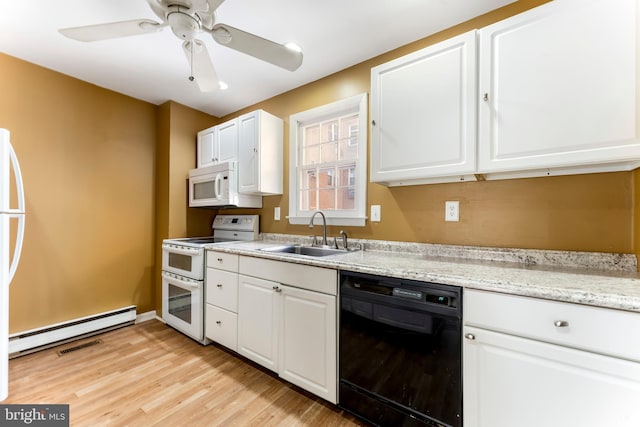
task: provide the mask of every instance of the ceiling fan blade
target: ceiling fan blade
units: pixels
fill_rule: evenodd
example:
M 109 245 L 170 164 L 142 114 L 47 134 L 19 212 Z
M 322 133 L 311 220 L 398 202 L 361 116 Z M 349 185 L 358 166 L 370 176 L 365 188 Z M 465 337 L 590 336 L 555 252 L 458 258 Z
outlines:
M 210 10 L 214 11 L 225 1 L 223 0 L 207 0 L 209 4 L 210 8 Z
M 191 75 L 198 85 L 201 92 L 211 92 L 217 90 L 219 87 L 218 79 L 214 68 L 206 47 L 202 41 L 195 39 L 191 41 L 185 41 L 183 44 L 183 49 L 186 55 L 191 68 Z
M 167 25 L 161 24 L 151 20 L 143 19 L 141 20 L 132 20 L 85 26 L 65 28 L 57 30 L 62 34 L 67 37 L 78 41 L 89 42 L 109 39 L 151 33 L 159 31 Z
M 285 46 L 244 31 L 225 24 L 217 24 L 213 26 L 212 35 L 215 41 L 230 48 L 257 58 L 293 72 L 301 66 L 303 57 L 302 52 L 291 49 Z

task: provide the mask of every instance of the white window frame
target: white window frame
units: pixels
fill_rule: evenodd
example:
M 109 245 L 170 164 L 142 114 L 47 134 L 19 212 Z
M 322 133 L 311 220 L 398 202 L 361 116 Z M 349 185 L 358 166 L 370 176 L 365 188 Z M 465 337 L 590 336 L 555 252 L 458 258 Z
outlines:
M 368 126 L 367 107 L 368 103 L 367 94 L 363 93 L 355 96 L 291 115 L 289 120 L 290 132 L 289 145 L 290 149 L 289 162 L 289 214 L 288 219 L 291 224 L 308 224 L 314 211 L 303 211 L 299 209 L 299 190 L 300 186 L 298 168 L 299 155 L 298 150 L 302 140 L 302 125 L 332 116 L 346 113 L 350 111 L 358 113 L 358 148 L 356 164 L 355 178 L 357 183 L 355 190 L 355 209 L 350 211 L 336 211 L 330 210 L 322 211 L 326 217 L 328 225 L 352 226 L 364 226 L 366 221 L 367 162 L 367 132 Z

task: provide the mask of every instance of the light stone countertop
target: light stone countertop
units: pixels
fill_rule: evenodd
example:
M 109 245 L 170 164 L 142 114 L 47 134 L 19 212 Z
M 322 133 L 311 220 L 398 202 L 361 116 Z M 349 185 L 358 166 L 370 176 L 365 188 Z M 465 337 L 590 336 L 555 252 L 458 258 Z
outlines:
M 391 242 L 349 240 L 351 244 L 364 244 L 366 250 L 322 257 L 295 256 L 264 251 L 260 249 L 291 243 L 309 244 L 308 238 L 289 235 L 263 235 L 263 240 L 210 245 L 206 249 L 322 267 L 446 284 L 476 289 L 617 309 L 640 312 L 640 276 L 637 272 L 635 255 L 615 254 L 485 248 Z

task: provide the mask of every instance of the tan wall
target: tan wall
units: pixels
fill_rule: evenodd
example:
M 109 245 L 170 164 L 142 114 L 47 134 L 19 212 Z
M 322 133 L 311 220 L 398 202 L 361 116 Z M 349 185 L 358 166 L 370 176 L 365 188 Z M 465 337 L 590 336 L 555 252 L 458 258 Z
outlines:
M 367 204 L 382 205 L 382 221 L 378 223 L 367 222 L 366 227 L 331 227 L 329 233 L 334 236 L 343 228 L 353 237 L 420 242 L 486 246 L 614 252 L 632 252 L 634 248 L 632 231 L 633 205 L 633 177 L 631 173 L 610 173 L 588 175 L 486 182 L 474 182 L 389 188 L 369 182 Z M 285 120 L 285 195 L 264 197 L 261 213 L 261 231 L 266 232 L 308 235 L 311 231 L 305 225 L 291 226 L 284 218 L 288 211 L 288 163 L 289 157 L 288 118 L 292 114 L 357 94 L 369 91 L 371 67 L 469 30 L 482 27 L 545 2 L 544 0 L 521 0 L 513 4 L 315 82 L 230 115 L 224 119 L 261 107 Z M 444 219 L 444 205 L 446 200 L 460 200 L 461 222 L 447 224 Z M 280 205 L 283 221 L 273 221 L 273 208 Z M 236 210 L 235 212 L 252 212 L 249 210 Z
M 153 291 L 154 243 L 154 173 L 156 106 L 130 98 L 8 56 L 0 54 L 0 127 L 8 128 L 21 163 L 26 193 L 26 230 L 22 259 L 10 289 L 10 331 L 16 332 L 134 304 L 143 312 L 154 309 Z
M 198 131 L 216 124 L 219 120 L 207 114 L 197 111 L 174 102 L 168 102 L 158 107 L 157 124 L 158 140 L 156 162 L 157 173 L 156 180 L 156 232 L 154 248 L 156 247 L 154 299 L 157 313 L 161 316 L 161 253 L 160 249 L 162 240 L 168 238 L 198 236 L 211 234 L 211 225 L 215 211 L 208 209 L 198 209 L 188 208 L 188 171 L 196 166 L 196 135 Z

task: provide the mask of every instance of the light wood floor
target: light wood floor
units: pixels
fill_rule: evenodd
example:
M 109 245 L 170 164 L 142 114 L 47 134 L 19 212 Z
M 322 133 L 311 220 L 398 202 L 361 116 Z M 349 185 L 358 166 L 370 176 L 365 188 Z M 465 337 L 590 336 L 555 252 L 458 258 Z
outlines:
M 1 403 L 44 404 L 70 404 L 71 426 L 246 426 L 360 426 L 365 425 L 332 405 L 289 384 L 251 363 L 212 345 L 202 346 L 156 320 L 152 320 L 106 333 L 99 336 L 10 360 L 9 367 L 9 397 Z M 77 345 L 98 338 L 103 343 L 59 356 L 57 350 Z

